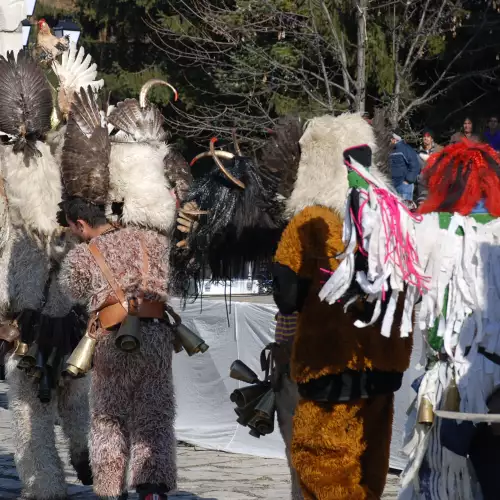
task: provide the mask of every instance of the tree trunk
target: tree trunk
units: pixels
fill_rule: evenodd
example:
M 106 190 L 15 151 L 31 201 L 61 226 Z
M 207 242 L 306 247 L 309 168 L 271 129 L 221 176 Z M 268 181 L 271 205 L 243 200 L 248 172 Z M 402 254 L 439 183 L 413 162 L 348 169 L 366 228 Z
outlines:
M 389 111 L 389 119 L 392 127 L 396 129 L 399 119 L 400 94 L 401 90 L 401 80 L 398 63 L 399 47 L 398 33 L 396 27 L 396 7 L 394 4 L 393 11 L 393 18 L 392 41 L 392 53 L 394 69 L 394 81 L 393 96 Z
M 356 88 L 355 111 L 363 113 L 365 112 L 366 91 L 366 43 L 367 39 L 366 22 L 368 0 L 356 0 L 357 32 L 357 61 L 356 84 Z

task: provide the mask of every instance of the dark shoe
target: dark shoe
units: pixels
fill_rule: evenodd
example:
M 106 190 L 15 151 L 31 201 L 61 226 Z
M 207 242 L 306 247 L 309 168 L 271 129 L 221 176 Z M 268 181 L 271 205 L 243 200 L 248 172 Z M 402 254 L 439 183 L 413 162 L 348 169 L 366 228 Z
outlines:
M 90 463 L 89 454 L 88 450 L 81 453 L 76 454 L 72 454 L 71 459 L 71 463 L 73 467 L 76 472 L 78 478 L 83 485 L 88 486 L 93 485 L 93 477 L 91 468 Z
M 166 485 L 162 484 L 156 485 L 147 483 L 136 486 L 136 491 L 139 496 L 139 500 L 167 500 L 167 489 Z

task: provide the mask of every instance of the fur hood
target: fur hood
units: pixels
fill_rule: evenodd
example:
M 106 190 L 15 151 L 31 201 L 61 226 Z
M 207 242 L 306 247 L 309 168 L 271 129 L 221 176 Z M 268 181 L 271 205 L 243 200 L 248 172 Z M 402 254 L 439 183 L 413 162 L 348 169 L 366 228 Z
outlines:
M 373 130 L 369 123 L 359 114 L 346 113 L 339 116 L 325 115 L 312 119 L 307 123 L 305 131 L 300 140 L 301 154 L 297 177 L 293 191 L 287 203 L 287 216 L 292 217 L 308 206 L 319 205 L 332 209 L 343 216 L 348 187 L 347 169 L 344 163 L 343 152 L 349 148 L 364 144 L 370 146 L 372 153 L 376 153 L 376 143 Z M 372 165 L 370 172 L 385 183 L 388 182 L 376 167 Z
M 176 203 L 172 195 L 164 173 L 164 159 L 170 148 L 164 143 L 160 142 L 152 143 L 112 143 L 109 167 L 110 175 L 110 202 L 123 203 L 123 211 L 122 220 L 125 225 L 131 224 L 151 229 L 165 233 L 172 229 L 176 219 Z

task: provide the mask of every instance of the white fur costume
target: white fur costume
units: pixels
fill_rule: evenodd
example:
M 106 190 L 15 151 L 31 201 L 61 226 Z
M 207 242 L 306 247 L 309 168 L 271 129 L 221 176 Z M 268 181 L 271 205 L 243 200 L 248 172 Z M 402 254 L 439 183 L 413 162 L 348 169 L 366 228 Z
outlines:
M 60 261 L 74 243 L 61 229 L 57 221 L 58 204 L 61 200 L 62 190 L 59 164 L 64 129 L 50 133 L 47 142 L 39 140 L 33 144 L 40 154 L 33 156 L 23 151 L 16 152 L 13 145 L 0 145 L 0 165 L 5 194 L 2 200 L 0 239 L 0 312 L 2 321 L 11 321 L 25 310 L 35 311 L 49 318 L 64 318 L 71 312 L 73 305 L 59 287 L 56 276 Z M 9 385 L 8 397 L 12 418 L 15 463 L 23 486 L 22 499 L 53 500 L 67 498 L 63 465 L 56 449 L 54 427 L 58 418 L 69 444 L 71 461 L 81 479 L 87 484 L 92 480 L 89 466 L 87 437 L 89 422 L 88 396 L 89 378 L 74 379 L 60 378 L 51 392 L 50 402 L 41 402 L 38 391 L 39 382 L 17 367 L 20 357 L 12 352 L 6 356 L 6 378 Z M 76 81 L 81 82 L 76 88 L 95 79 L 96 71 L 91 67 L 89 58 L 83 60 L 84 53 L 71 46 L 69 53 L 65 53 L 62 63 L 53 63 L 66 77 L 74 73 L 75 78 L 66 80 L 72 85 L 67 87 L 61 80 L 59 91 L 70 98 Z M 29 92 L 37 93 L 36 83 L 30 88 L 29 71 L 24 80 L 14 82 L 23 87 L 28 98 L 26 106 L 32 106 L 31 112 L 47 112 L 36 107 L 36 100 L 29 102 Z M 9 131 L 1 130 L 14 141 Z M 17 64 L 25 64 L 19 60 Z

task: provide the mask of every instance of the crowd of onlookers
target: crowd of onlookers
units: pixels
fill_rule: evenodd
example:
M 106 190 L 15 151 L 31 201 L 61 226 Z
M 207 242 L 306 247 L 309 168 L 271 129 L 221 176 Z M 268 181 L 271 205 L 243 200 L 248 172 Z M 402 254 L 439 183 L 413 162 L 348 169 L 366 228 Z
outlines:
M 392 140 L 393 147 L 390 157 L 390 169 L 394 187 L 403 200 L 410 202 L 415 201 L 417 205 L 425 199 L 426 189 L 420 174 L 430 155 L 441 150 L 443 146 L 436 143 L 434 133 L 429 129 L 424 129 L 421 139 L 421 143 L 417 150 L 412 147 L 403 140 L 400 132 L 396 129 L 392 134 Z M 451 136 L 450 143 L 455 143 L 465 139 L 475 142 L 483 142 L 490 145 L 494 149 L 500 152 L 500 133 L 497 116 L 491 116 L 488 121 L 486 130 L 481 136 L 474 133 L 472 120 L 466 117 L 460 130 Z

